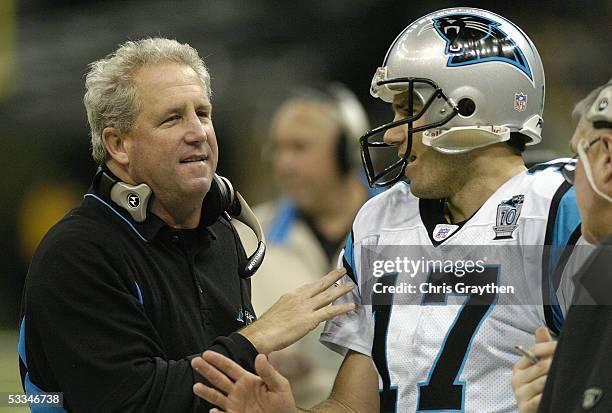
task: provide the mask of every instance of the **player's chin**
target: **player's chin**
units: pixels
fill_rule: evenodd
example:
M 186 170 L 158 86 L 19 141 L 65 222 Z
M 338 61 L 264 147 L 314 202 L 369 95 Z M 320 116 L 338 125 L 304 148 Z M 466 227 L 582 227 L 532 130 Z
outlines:
M 437 184 L 436 179 L 437 174 L 425 165 L 419 160 L 409 163 L 406 168 L 405 173 L 406 178 L 410 183 L 411 192 L 416 196 L 420 198 L 429 199 L 435 198 L 437 192 L 436 188 Z
M 425 179 L 420 176 L 415 176 L 414 180 L 410 180 L 410 190 L 414 196 L 423 199 L 438 199 L 442 198 L 436 189 L 435 184 L 429 180 Z
M 409 180 L 410 184 L 410 192 L 415 196 L 419 198 L 425 198 L 426 193 L 420 184 L 421 183 L 417 180 L 410 180 L 410 178 L 406 178 Z

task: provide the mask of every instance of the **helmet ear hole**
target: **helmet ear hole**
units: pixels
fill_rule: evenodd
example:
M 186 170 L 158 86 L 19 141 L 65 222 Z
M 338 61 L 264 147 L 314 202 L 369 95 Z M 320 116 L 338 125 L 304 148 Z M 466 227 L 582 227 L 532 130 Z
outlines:
M 459 115 L 463 117 L 468 117 L 475 113 L 476 107 L 475 102 L 472 100 L 468 98 L 462 98 L 458 103 Z

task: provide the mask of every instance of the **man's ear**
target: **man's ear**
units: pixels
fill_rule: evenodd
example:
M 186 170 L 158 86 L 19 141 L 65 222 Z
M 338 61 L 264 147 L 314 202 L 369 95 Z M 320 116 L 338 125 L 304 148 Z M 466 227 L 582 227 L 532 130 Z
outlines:
M 601 152 L 602 160 L 601 158 L 602 179 L 605 186 L 612 189 L 612 130 L 609 130 L 601 135 Z
M 103 144 L 112 159 L 123 166 L 127 166 L 129 163 L 129 158 L 126 145 L 126 139 L 125 135 L 119 132 L 119 130 L 114 127 L 107 127 L 103 129 L 101 136 Z

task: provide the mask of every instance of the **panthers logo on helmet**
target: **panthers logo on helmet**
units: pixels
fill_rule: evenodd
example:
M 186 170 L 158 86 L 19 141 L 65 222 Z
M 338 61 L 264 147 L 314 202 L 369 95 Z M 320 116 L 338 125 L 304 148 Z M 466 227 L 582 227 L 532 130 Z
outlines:
M 445 53 L 450 56 L 446 65 L 450 67 L 468 65 L 491 61 L 499 61 L 511 64 L 523 72 L 533 81 L 532 73 L 526 58 L 516 43 L 505 33 L 499 28 L 500 24 L 485 17 L 468 14 L 456 14 L 433 18 L 433 25 L 436 31 L 446 42 L 446 48 Z

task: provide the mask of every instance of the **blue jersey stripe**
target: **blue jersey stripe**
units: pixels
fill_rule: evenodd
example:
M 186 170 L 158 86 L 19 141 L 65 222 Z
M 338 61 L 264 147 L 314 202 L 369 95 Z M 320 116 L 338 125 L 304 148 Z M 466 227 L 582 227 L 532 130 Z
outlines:
M 18 354 L 24 366 L 27 368 L 26 350 L 25 347 L 25 315 L 22 319 L 20 327 L 20 331 L 18 343 Z
M 345 243 L 344 252 L 342 259 L 343 264 L 346 269 L 348 275 L 358 287 L 358 291 L 360 291 L 360 286 L 358 281 L 358 275 L 356 269 L 354 255 L 354 250 L 353 231 L 351 230 L 348 235 Z
M 131 222 L 124 217 L 109 204 L 103 200 L 99 197 L 92 193 L 88 193 L 83 197 L 91 197 L 97 200 L 110 209 L 132 229 L 144 242 L 148 242 L 148 240 L 142 235 L 140 233 L 134 226 Z
M 355 272 L 355 266 L 353 239 L 353 232 L 351 231 L 348 235 L 345 243 L 344 254 L 344 258 L 346 262 L 350 267 L 350 269 L 354 274 Z M 348 267 L 347 270 L 349 270 Z
M 144 306 L 143 298 L 140 287 L 136 281 L 134 281 L 138 295 L 138 300 L 142 306 L 143 304 Z
M 569 244 L 576 243 L 576 232 L 581 222 L 576 202 L 575 188 L 564 182 L 558 189 L 553 198 L 550 208 L 545 240 L 547 251 L 544 258 L 543 267 L 543 293 L 548 296 L 544 297 L 545 311 L 547 324 L 555 333 L 559 332 L 564 320 L 563 314 L 556 295 L 558 284 L 555 280 L 555 274 L 561 274 L 568 260 L 563 258 L 569 253 L 565 250 Z
M 556 218 L 554 226 L 551 245 L 555 245 L 564 246 L 568 244 L 569 239 L 581 222 L 576 202 L 576 195 L 574 187 L 570 187 L 565 193 L 560 200 L 557 210 Z
M 26 369 L 28 368 L 25 343 L 25 315 L 21 322 L 18 346 L 18 355 Z M 46 392 L 31 382 L 29 372 L 25 374 L 23 386 L 26 395 L 46 394 Z M 59 413 L 66 412 L 66 410 L 60 407 L 31 404 L 31 413 Z
M 34 404 L 30 406 L 31 410 L 30 409 L 31 413 L 57 413 L 68 412 L 61 407 L 52 406 L 48 406 L 41 404 Z M 29 395 L 46 394 L 46 392 L 31 382 L 28 372 L 25 377 L 25 381 L 24 386 L 26 395 L 31 396 Z

